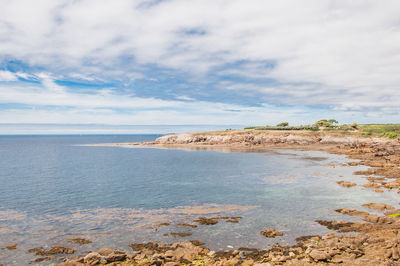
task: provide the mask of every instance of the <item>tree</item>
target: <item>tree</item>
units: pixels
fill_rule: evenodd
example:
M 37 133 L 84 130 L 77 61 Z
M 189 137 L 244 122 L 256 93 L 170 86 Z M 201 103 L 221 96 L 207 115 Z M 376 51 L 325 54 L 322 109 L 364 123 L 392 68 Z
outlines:
M 287 122 L 282 122 L 278 124 L 277 123 L 277 127 L 285 127 L 289 125 L 289 123 Z
M 330 123 L 333 124 L 338 124 L 338 121 L 334 119 L 331 119 L 327 121 Z
M 322 127 L 328 127 L 332 126 L 331 123 L 324 119 L 322 120 L 320 120 L 315 123 L 316 126 L 322 126 L 320 127 L 324 126 Z

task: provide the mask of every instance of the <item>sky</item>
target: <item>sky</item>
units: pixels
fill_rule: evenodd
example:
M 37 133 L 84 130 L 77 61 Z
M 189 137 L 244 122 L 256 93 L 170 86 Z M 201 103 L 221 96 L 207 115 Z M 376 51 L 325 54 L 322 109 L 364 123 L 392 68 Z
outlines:
M 266 0 L 86 0 L 0 0 L 0 124 L 94 124 L 117 125 L 268 125 L 286 121 L 294 125 L 309 124 L 321 119 L 335 119 L 342 123 L 395 123 L 400 121 L 400 1 L 338 0 L 289 0 L 272 1 Z

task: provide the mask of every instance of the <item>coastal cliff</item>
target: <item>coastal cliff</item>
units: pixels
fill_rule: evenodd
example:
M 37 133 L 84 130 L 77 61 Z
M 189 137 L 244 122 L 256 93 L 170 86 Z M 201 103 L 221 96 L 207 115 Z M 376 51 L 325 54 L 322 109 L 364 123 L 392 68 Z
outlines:
M 357 132 L 350 132 L 320 131 L 289 131 L 255 130 L 230 130 L 226 131 L 221 131 L 197 133 L 190 133 L 167 135 L 158 138 L 152 142 L 144 143 L 144 145 L 183 145 L 188 146 L 193 145 L 204 146 L 209 145 L 239 147 L 276 147 L 276 148 L 288 146 L 295 148 L 295 147 L 310 148 L 313 146 L 324 148 L 335 146 L 336 147 L 367 147 L 370 149 L 374 149 L 378 152 L 384 150 L 392 154 L 400 152 L 400 143 L 399 139 L 393 140 L 382 137 L 365 137 Z

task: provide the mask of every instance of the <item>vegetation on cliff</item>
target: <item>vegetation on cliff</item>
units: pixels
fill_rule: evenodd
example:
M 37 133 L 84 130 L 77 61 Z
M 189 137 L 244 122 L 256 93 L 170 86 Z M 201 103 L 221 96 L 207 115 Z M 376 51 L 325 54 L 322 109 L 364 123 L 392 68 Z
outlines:
M 284 122 L 280 123 L 275 126 L 256 126 L 243 128 L 246 130 L 283 130 L 287 131 L 294 130 L 326 131 L 349 132 L 359 132 L 363 136 L 381 136 L 393 139 L 400 137 L 400 124 L 360 124 L 354 123 L 350 125 L 342 124 L 344 125 L 339 125 L 338 121 L 334 119 L 322 119 L 311 125 L 289 126 L 289 122 Z

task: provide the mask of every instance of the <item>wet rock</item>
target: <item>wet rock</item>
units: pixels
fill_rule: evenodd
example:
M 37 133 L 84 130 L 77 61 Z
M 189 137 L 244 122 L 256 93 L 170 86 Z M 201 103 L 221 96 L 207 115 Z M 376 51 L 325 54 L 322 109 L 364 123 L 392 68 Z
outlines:
M 336 209 L 335 211 L 340 213 L 352 216 L 361 217 L 366 217 L 370 215 L 368 212 L 366 212 L 355 210 L 348 209 L 344 208 L 345 209 Z
M 51 256 L 47 256 L 45 257 L 35 258 L 37 259 L 33 260 L 33 263 L 37 263 L 45 261 L 47 261 L 55 259 L 55 257 Z
M 36 255 L 45 256 L 60 254 L 71 254 L 75 253 L 75 250 L 70 248 L 59 246 L 55 246 L 48 249 L 46 249 L 42 247 L 39 247 L 31 249 L 28 250 L 29 253 L 35 253 Z
M 67 239 L 71 242 L 76 243 L 80 245 L 84 245 L 87 244 L 92 243 L 92 241 L 82 238 L 69 238 L 71 239 Z
M 372 227 L 372 225 L 368 223 L 355 222 L 337 221 L 332 221 L 319 220 L 315 221 L 322 225 L 327 227 L 327 228 L 332 230 L 336 230 L 340 232 L 364 232 L 370 230 Z
M 133 244 L 129 245 L 132 249 L 134 251 L 138 251 L 151 250 L 155 252 L 160 253 L 164 252 L 169 249 L 164 245 L 151 242 L 147 242 L 149 243 L 137 244 Z
M 271 228 L 266 228 L 268 229 L 258 232 L 262 235 L 269 238 L 275 238 L 277 236 L 283 236 L 283 232 L 277 231 L 275 229 Z
M 155 225 L 155 227 L 169 226 L 171 224 L 169 223 L 162 223 Z
M 198 225 L 194 225 L 185 223 L 181 223 L 176 225 L 179 225 L 177 226 L 187 227 L 196 228 L 197 226 Z
M 371 203 L 366 203 L 368 204 L 364 204 L 361 206 L 367 207 L 371 209 L 379 210 L 383 211 L 385 210 L 389 210 L 396 209 L 392 206 L 387 204 Z
M 9 245 L 5 247 L 6 249 L 11 250 L 15 250 L 17 248 L 17 244 L 11 244 L 13 245 Z
M 184 233 L 180 233 L 172 232 L 170 233 L 165 233 L 164 236 L 168 236 L 179 237 L 184 237 L 192 235 L 193 234 L 188 232 Z
M 123 252 L 119 251 L 113 251 L 112 253 L 104 257 L 104 258 L 108 263 L 112 262 L 123 261 L 125 260 L 127 256 L 128 255 Z
M 99 250 L 98 253 L 102 256 L 107 256 L 111 254 L 112 252 L 113 254 L 113 250 L 108 248 L 103 248 Z
M 200 246 L 205 245 L 205 243 L 198 240 L 192 240 L 188 241 L 190 242 L 194 245 L 196 246 Z
M 96 252 L 92 252 L 88 254 L 84 257 L 84 263 L 88 265 L 93 265 L 100 264 L 102 260 L 102 256 L 98 253 Z
M 369 182 L 363 185 L 363 186 L 367 188 L 377 188 L 381 187 L 381 185 L 377 183 L 373 182 Z
M 194 220 L 193 221 L 198 223 L 202 225 L 214 225 L 218 223 L 218 220 L 214 218 L 200 217 Z
M 308 240 L 314 237 L 320 237 L 317 235 L 307 235 L 309 236 L 305 236 L 297 237 L 295 240 L 298 242 L 303 242 Z
M 356 186 L 356 183 L 353 183 L 348 181 L 340 180 L 342 181 L 337 181 L 336 183 L 343 187 L 351 187 Z

